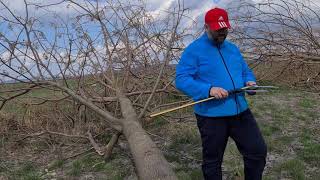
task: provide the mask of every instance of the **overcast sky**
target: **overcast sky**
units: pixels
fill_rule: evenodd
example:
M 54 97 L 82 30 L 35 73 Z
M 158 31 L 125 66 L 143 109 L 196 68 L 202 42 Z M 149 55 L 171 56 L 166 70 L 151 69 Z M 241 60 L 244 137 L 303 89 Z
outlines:
M 184 0 L 184 7 L 189 9 L 188 16 L 194 19 L 198 19 L 200 16 L 203 20 L 204 13 L 211 8 L 216 6 L 224 8 L 237 7 L 241 3 L 245 2 L 250 3 L 261 3 L 269 0 Z M 165 13 L 163 11 L 175 5 L 179 0 L 144 0 L 146 3 L 148 11 L 152 14 L 156 16 L 160 16 Z M 59 5 L 54 6 L 50 6 L 47 10 L 55 12 L 62 16 L 67 17 L 71 16 L 77 12 L 77 10 L 68 6 L 64 3 Z M 16 13 L 23 15 L 25 14 L 25 8 L 23 0 L 0 0 L 2 2 L 11 8 Z M 316 10 L 320 10 L 320 0 L 297 0 L 307 5 L 312 7 Z M 28 3 L 43 4 L 54 4 L 62 1 L 60 0 L 27 0 Z M 42 17 L 49 18 L 44 15 L 48 13 L 40 10 L 36 10 L 33 5 L 32 7 L 31 5 L 30 10 L 31 15 L 36 14 L 40 15 L 41 13 Z M 0 14 L 5 14 L 8 12 L 3 11 L 3 7 L 0 3 Z M 75 0 L 79 3 L 83 3 L 87 0 Z M 140 0 L 131 0 L 130 3 L 134 3 Z M 124 0 L 118 0 L 127 3 L 130 1 Z M 232 15 L 238 12 L 228 12 Z M 88 0 L 92 2 L 94 0 Z M 105 2 L 101 1 L 101 4 Z

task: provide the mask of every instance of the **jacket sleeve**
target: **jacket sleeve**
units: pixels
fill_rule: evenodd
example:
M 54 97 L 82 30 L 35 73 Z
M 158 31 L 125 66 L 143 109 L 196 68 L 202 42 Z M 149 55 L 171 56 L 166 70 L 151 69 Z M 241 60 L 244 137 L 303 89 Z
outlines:
M 202 82 L 197 78 L 197 57 L 196 57 L 189 52 L 185 51 L 184 52 L 176 68 L 176 78 L 175 80 L 176 88 L 181 91 L 185 94 L 190 97 L 195 101 L 197 101 L 201 99 L 204 99 L 209 97 L 209 91 L 212 85 L 208 83 Z

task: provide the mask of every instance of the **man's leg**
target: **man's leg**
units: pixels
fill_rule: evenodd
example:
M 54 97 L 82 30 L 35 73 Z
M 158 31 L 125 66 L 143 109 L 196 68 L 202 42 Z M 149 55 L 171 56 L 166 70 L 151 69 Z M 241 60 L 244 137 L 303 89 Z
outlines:
M 240 115 L 240 119 L 235 120 L 230 122 L 231 127 L 230 131 L 230 135 L 233 139 L 237 145 L 238 149 L 243 156 L 244 162 L 245 180 L 261 180 L 264 167 L 266 162 L 267 148 L 263 138 L 255 120 L 250 110 L 248 109 Z
M 201 135 L 203 151 L 202 150 L 203 156 L 203 162 L 202 169 L 205 180 L 222 180 L 222 175 L 221 166 L 223 158 L 224 151 L 228 140 L 228 133 L 227 124 L 224 119 L 218 119 L 200 116 L 196 115 L 197 120 L 197 124 Z

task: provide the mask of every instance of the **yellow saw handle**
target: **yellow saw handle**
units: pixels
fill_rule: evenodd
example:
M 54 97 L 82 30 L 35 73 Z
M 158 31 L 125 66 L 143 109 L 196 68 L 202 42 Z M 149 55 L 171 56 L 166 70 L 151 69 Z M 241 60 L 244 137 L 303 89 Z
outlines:
M 190 106 L 200 103 L 214 99 L 216 98 L 214 97 L 209 97 L 209 98 L 194 102 L 182 105 L 182 106 L 177 107 L 170 109 L 165 110 L 160 112 L 151 114 L 150 117 L 153 117 L 163 114 L 173 111 L 184 108 Z

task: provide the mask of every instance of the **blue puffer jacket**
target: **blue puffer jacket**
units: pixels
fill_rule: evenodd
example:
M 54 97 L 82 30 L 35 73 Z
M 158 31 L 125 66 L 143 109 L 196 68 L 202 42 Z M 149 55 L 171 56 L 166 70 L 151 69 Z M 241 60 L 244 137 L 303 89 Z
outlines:
M 221 44 L 219 48 L 210 41 L 206 33 L 204 33 L 201 37 L 192 43 L 185 49 L 179 62 L 176 68 L 176 77 L 175 81 L 177 89 L 178 89 L 190 97 L 195 101 L 207 98 L 209 97 L 209 91 L 211 87 L 221 87 L 227 90 L 232 90 L 246 86 L 245 85 L 247 81 L 256 81 L 254 74 L 249 68 L 236 45 L 226 40 Z M 248 108 L 244 93 L 239 93 L 241 94 L 227 96 L 229 98 L 218 100 L 213 100 L 201 103 L 194 106 L 195 113 L 203 116 L 212 117 L 231 116 L 236 115 L 244 111 Z

